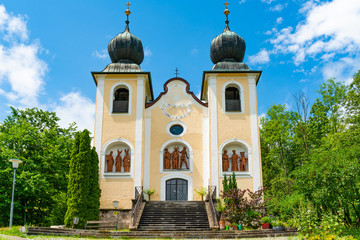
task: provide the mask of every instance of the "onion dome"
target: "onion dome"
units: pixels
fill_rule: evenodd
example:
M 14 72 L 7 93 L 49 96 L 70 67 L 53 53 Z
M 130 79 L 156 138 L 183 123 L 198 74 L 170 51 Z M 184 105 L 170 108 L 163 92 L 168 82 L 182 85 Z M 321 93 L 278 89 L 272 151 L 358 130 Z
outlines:
M 140 65 L 144 59 L 144 55 L 143 46 L 141 40 L 137 37 L 130 33 L 129 26 L 129 16 L 131 13 L 128 7 L 125 13 L 127 16 L 126 26 L 124 32 L 120 33 L 111 40 L 108 45 L 108 52 L 112 62 L 102 71 L 107 72 L 136 72 L 141 71 Z M 130 3 L 125 4 L 129 7 Z
M 226 9 L 224 12 L 226 16 L 226 25 L 224 31 L 219 35 L 212 40 L 211 47 L 210 56 L 213 63 L 215 64 L 212 70 L 223 71 L 236 71 L 249 70 L 249 68 L 246 64 L 242 62 L 245 54 L 246 46 L 244 39 L 234 32 L 230 31 L 229 25 L 228 16 L 230 12 L 227 7 L 230 3 L 225 2 Z

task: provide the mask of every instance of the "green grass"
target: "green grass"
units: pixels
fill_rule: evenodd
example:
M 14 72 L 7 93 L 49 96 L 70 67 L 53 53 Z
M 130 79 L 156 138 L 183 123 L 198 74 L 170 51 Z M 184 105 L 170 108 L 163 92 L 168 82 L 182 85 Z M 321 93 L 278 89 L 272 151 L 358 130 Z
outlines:
M 13 226 L 11 229 L 7 228 L 0 228 L 0 234 L 14 236 L 22 237 L 26 237 L 26 235 L 24 233 L 20 232 L 20 228 L 22 227 L 17 226 Z

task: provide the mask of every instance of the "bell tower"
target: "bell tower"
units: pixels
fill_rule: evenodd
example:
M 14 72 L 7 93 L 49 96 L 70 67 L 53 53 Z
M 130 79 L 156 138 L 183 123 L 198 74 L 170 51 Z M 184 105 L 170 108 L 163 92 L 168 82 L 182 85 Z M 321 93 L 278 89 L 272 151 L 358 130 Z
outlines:
M 222 189 L 222 181 L 225 174 L 228 176 L 234 172 L 237 178 L 239 188 L 244 189 L 248 188 L 256 191 L 262 185 L 258 116 L 257 105 L 256 86 L 259 81 L 261 71 L 253 71 L 243 62 L 246 46 L 244 39 L 234 32 L 230 30 L 228 17 L 230 13 L 228 7 L 229 3 L 225 1 L 226 8 L 224 12 L 226 18 L 224 31 L 212 40 L 210 55 L 212 61 L 214 65 L 211 71 L 204 71 L 203 75 L 201 95 L 201 100 L 208 102 L 209 112 L 209 130 L 210 134 L 209 145 L 210 184 L 217 187 L 219 193 Z M 247 160 L 240 164 L 241 170 L 237 161 L 231 162 L 231 158 L 236 158 L 244 155 Z M 228 156 L 230 166 L 224 167 L 223 162 Z
M 108 50 L 111 61 L 101 72 L 92 72 L 93 78 L 97 87 L 94 140 L 94 144 L 98 153 L 100 170 L 100 186 L 102 190 L 100 202 L 102 209 L 107 208 L 112 208 L 112 203 L 114 199 L 123 199 L 126 201 L 121 201 L 119 207 L 122 208 L 131 208 L 131 199 L 134 198 L 134 192 L 135 186 L 141 186 L 143 179 L 144 131 L 145 125 L 144 117 L 145 103 L 153 100 L 153 96 L 151 80 L 151 76 L 149 72 L 143 72 L 140 66 L 144 58 L 144 53 L 141 40 L 130 32 L 129 23 L 130 25 L 129 17 L 131 13 L 129 9 L 130 3 L 127 3 L 126 15 L 125 30 L 114 37 L 108 44 Z

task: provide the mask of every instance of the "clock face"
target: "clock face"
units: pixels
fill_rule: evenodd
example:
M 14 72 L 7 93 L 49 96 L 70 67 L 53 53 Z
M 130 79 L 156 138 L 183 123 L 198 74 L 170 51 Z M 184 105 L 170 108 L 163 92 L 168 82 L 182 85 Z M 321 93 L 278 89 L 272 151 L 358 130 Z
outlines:
M 174 120 L 176 119 L 180 119 L 187 116 L 191 111 L 191 103 L 189 104 L 176 105 L 170 104 L 165 104 L 167 103 L 160 105 L 160 107 L 164 114 Z
M 182 126 L 180 125 L 174 125 L 170 127 L 170 130 L 171 134 L 175 135 L 179 135 L 183 133 L 184 130 Z

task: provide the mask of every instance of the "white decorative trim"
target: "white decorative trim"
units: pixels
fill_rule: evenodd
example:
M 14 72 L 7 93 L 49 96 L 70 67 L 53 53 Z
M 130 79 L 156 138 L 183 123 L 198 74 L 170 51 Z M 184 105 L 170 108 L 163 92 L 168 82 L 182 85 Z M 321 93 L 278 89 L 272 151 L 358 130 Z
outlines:
M 261 186 L 261 174 L 260 157 L 259 136 L 257 107 L 256 90 L 256 82 L 255 78 L 249 78 L 249 94 L 250 110 L 251 132 L 251 136 L 253 151 L 253 170 L 254 182 L 253 180 L 254 186 L 254 191 L 258 190 Z
M 193 199 L 193 181 L 191 177 L 187 175 L 179 173 L 170 173 L 170 174 L 163 176 L 160 181 L 161 183 L 160 201 L 165 201 L 166 199 L 166 181 L 171 179 L 178 178 L 183 179 L 188 181 L 188 201 L 192 201 Z
M 172 137 L 182 137 L 187 131 L 187 125 L 181 121 L 174 121 L 170 122 L 166 127 L 166 130 L 168 134 Z M 183 128 L 183 132 L 179 135 L 174 135 L 170 132 L 170 128 L 174 125 L 181 125 Z
M 139 76 L 137 82 L 136 104 L 136 122 L 135 143 L 135 172 L 134 174 L 135 178 L 134 182 L 135 186 L 142 186 L 141 182 L 142 168 L 142 154 L 143 126 L 143 122 L 144 100 L 144 83 L 145 81 L 144 76 Z
M 210 88 L 210 108 L 211 112 L 210 113 L 211 141 L 211 171 L 212 185 L 217 187 L 216 188 L 218 189 L 219 181 L 219 176 L 218 155 L 218 146 L 217 117 L 217 97 L 216 90 L 217 92 L 216 85 L 216 76 L 210 76 L 209 82 Z M 217 191 L 217 196 L 219 193 L 219 191 Z
M 172 139 L 167 141 L 162 145 L 162 146 L 160 150 L 160 173 L 181 172 L 192 173 L 193 171 L 193 151 L 191 146 L 189 143 L 182 139 Z M 185 145 L 187 147 L 189 156 L 188 162 L 189 166 L 189 170 L 176 170 L 168 169 L 170 170 L 164 169 L 163 162 L 163 155 L 164 149 L 168 146 L 172 144 L 176 144 L 177 143 L 181 143 Z M 180 164 L 180 160 L 179 158 L 179 162 Z
M 100 159 L 101 159 L 100 164 L 101 162 L 101 177 L 104 178 L 131 178 L 133 177 L 134 167 L 134 148 L 132 144 L 127 140 L 122 138 L 117 138 L 119 139 L 113 139 L 104 144 L 104 145 L 99 155 Z M 105 156 L 108 148 L 119 143 L 123 143 L 127 145 L 130 149 L 130 155 L 131 159 L 130 166 L 130 172 L 105 172 L 105 163 L 106 161 Z
M 150 167 L 151 169 L 150 162 L 151 142 L 151 116 L 146 116 L 145 121 L 145 137 L 144 156 L 144 189 L 149 189 L 150 187 Z M 149 114 L 148 112 L 146 115 Z
M 202 120 L 203 132 L 203 136 L 202 140 L 203 144 L 203 187 L 206 187 L 206 189 L 209 185 L 210 169 L 209 148 L 210 144 L 209 135 L 209 124 L 208 109 L 203 109 L 203 116 Z
M 132 90 L 131 86 L 127 83 L 122 81 L 115 83 L 112 87 L 110 91 L 110 98 L 109 111 L 109 115 L 131 115 L 132 103 Z M 117 89 L 122 87 L 122 86 L 128 90 L 129 91 L 129 95 L 128 112 L 126 113 L 113 113 L 113 107 L 114 93 Z
M 100 152 L 101 152 L 102 132 L 103 111 L 104 99 L 104 93 L 105 77 L 103 76 L 98 76 L 97 79 L 97 90 L 96 99 L 97 101 L 96 105 L 95 122 L 95 126 L 94 143 L 99 159 L 99 171 L 101 171 L 101 157 Z
M 173 80 L 175 83 L 175 81 L 179 82 L 174 84 L 173 82 L 167 84 L 168 88 L 168 92 L 165 95 L 161 96 L 161 101 L 158 101 L 153 105 L 146 109 L 150 109 L 151 110 L 158 107 L 162 110 L 165 115 L 171 118 L 171 115 L 166 112 L 166 104 L 164 100 L 165 96 L 168 96 L 169 93 L 173 87 L 178 86 L 183 86 L 182 90 L 184 94 L 190 101 L 190 103 L 186 104 L 178 104 L 180 105 L 169 104 L 169 106 L 174 107 L 186 107 L 188 112 L 189 111 L 193 110 L 190 108 L 189 110 L 188 105 L 196 104 L 195 105 L 203 109 L 207 109 L 207 107 L 201 104 L 197 101 L 196 101 L 192 95 L 187 92 L 186 91 L 186 85 L 184 82 L 177 80 Z M 186 116 L 180 116 L 182 117 L 177 116 L 173 116 L 173 118 L 171 119 L 176 120 Z
M 242 85 L 238 82 L 234 80 L 232 80 L 227 82 L 223 85 L 222 92 L 222 110 L 224 114 L 236 114 L 245 113 L 244 94 L 244 89 Z M 226 88 L 233 86 L 237 88 L 238 88 L 240 96 L 241 110 L 242 111 L 229 111 L 231 112 L 226 111 L 226 107 L 225 94 Z
M 218 160 L 219 158 L 219 163 L 221 175 L 223 178 L 225 174 L 230 175 L 234 174 L 233 173 L 232 171 L 224 172 L 223 173 L 222 166 L 222 156 L 224 148 L 229 144 L 236 143 L 238 143 L 242 145 L 246 148 L 246 152 L 248 155 L 248 171 L 244 172 L 238 171 L 239 172 L 234 172 L 237 177 L 252 177 L 252 165 L 253 157 L 250 145 L 246 142 L 242 140 L 235 138 L 234 139 L 230 139 L 226 141 L 220 146 L 219 151 L 219 155 Z

